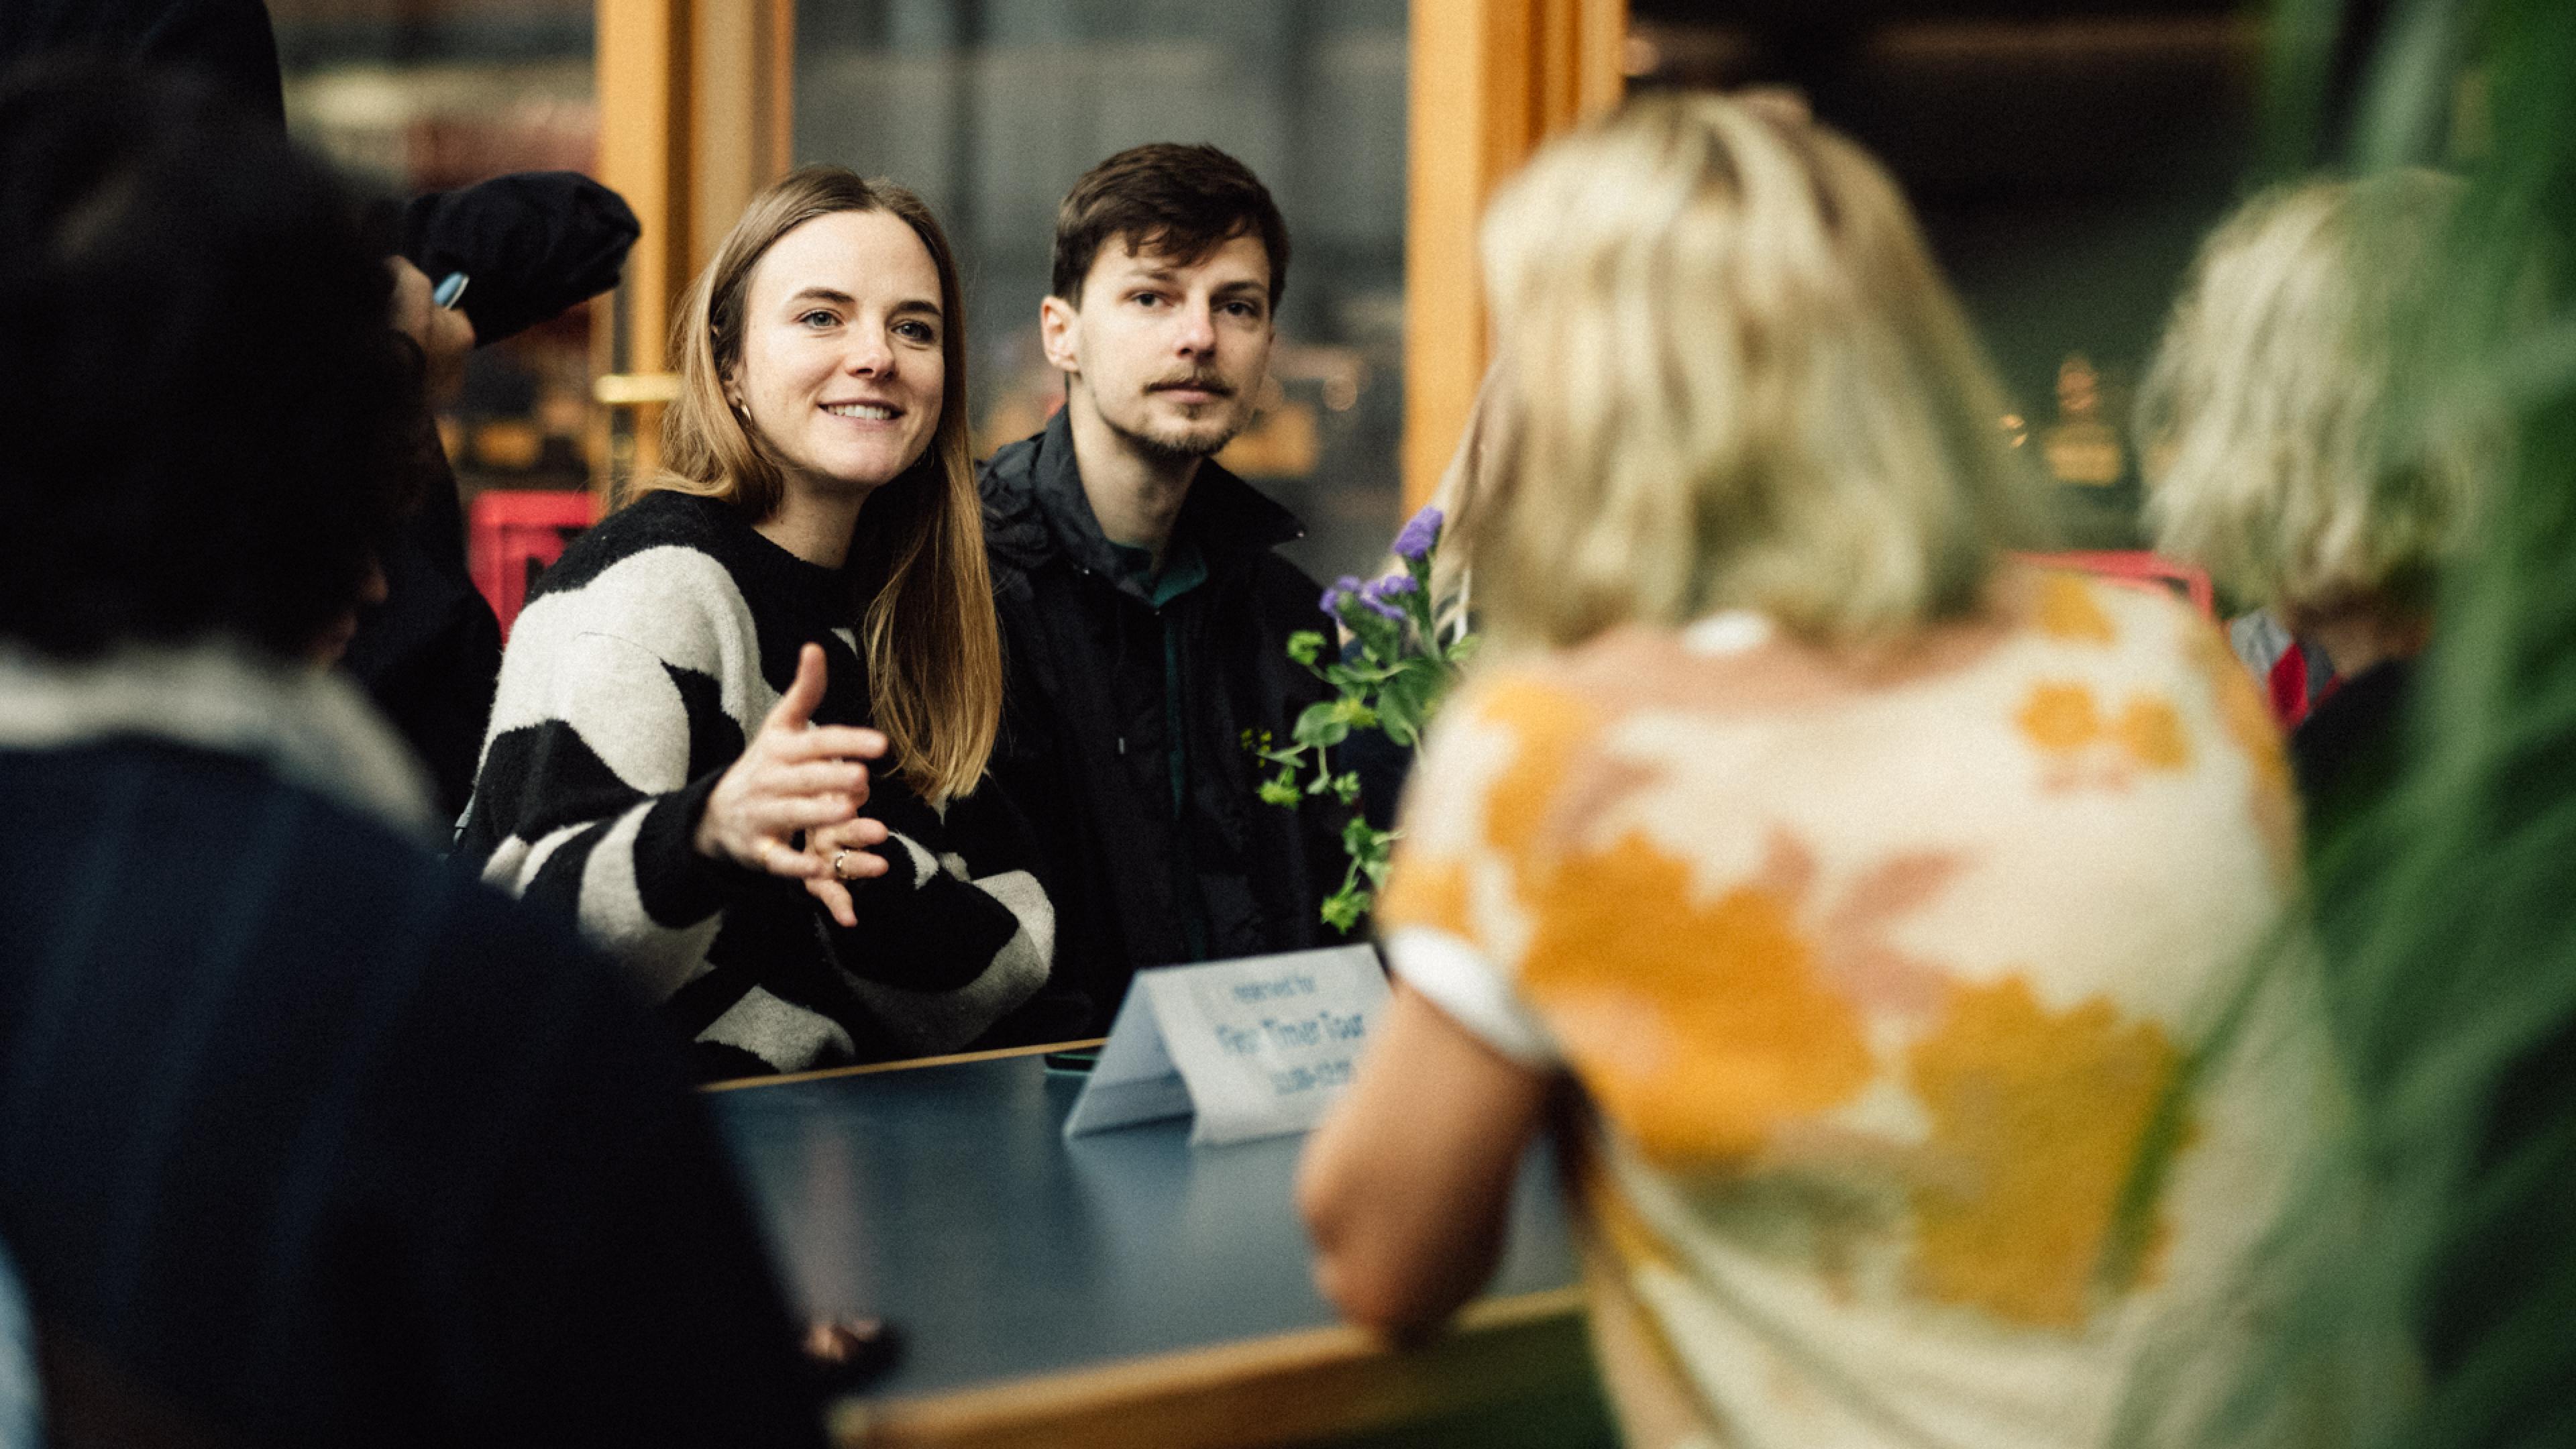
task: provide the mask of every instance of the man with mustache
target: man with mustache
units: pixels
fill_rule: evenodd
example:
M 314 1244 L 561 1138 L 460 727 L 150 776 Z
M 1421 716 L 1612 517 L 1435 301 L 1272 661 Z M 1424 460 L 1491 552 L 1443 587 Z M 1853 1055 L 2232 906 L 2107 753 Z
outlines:
M 1290 252 L 1284 221 L 1264 185 L 1240 162 L 1211 146 L 1150 145 L 1118 153 L 1082 176 L 1061 204 L 1040 328 L 1047 359 L 1066 375 L 1066 403 L 1039 435 L 1000 449 L 982 473 L 987 535 L 1003 628 L 1010 691 L 994 773 L 1051 843 L 1059 917 L 1057 981 L 1080 980 L 1104 1031 L 1135 968 L 1325 945 L 1318 905 L 1341 878 L 1340 806 L 1314 798 L 1292 811 L 1260 803 L 1245 733 L 1286 738 L 1299 711 L 1324 696 L 1322 686 L 1284 654 L 1291 632 L 1329 629 L 1315 582 L 1271 550 L 1304 532 L 1295 517 L 1211 460 L 1249 422 L 1266 373 Z

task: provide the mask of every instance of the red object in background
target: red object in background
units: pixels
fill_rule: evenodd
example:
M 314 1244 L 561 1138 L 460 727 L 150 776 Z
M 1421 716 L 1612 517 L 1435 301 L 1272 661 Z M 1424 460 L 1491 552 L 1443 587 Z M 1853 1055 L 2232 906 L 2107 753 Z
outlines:
M 2215 618 L 2214 588 L 2206 572 L 2196 567 L 2168 560 L 2148 551 L 2073 551 L 2050 553 L 2023 553 L 2016 557 L 2037 567 L 2083 572 L 2127 585 L 2165 589 L 2186 594 L 2203 615 Z
M 2265 677 L 2267 699 L 2276 720 L 2284 731 L 2293 730 L 2339 689 L 2343 681 L 2342 676 L 2328 672 L 2319 680 L 2302 645 L 2293 640 Z
M 2265 680 L 2267 701 L 2277 722 L 2286 730 L 2298 726 L 2314 704 L 2309 695 L 2309 667 L 2302 647 L 2294 641 L 2274 663 Z
M 477 495 L 470 508 L 468 527 L 469 575 L 495 611 L 505 643 L 535 576 L 559 557 L 570 540 L 597 521 L 597 501 L 589 491 L 492 490 Z

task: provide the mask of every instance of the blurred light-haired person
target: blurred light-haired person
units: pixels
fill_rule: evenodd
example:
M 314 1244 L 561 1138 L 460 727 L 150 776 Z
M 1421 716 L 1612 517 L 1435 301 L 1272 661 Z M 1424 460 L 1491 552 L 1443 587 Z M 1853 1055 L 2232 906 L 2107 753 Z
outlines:
M 2239 208 L 2205 243 L 2140 392 L 2137 427 L 2149 461 L 2147 513 L 2161 552 L 2200 564 L 2239 601 L 2266 609 L 2304 649 L 2321 652 L 2337 685 L 2312 705 L 2291 736 L 2291 759 L 2318 835 L 2386 786 L 2418 656 L 2429 641 L 2435 577 L 2467 536 L 2484 478 L 2498 466 L 2496 430 L 2479 426 L 2430 369 L 2444 242 L 2462 184 L 2433 172 L 2408 169 L 2358 181 L 2314 181 L 2266 191 Z
M 2208 1310 L 2221 1326 L 2186 1351 L 2231 1353 L 2237 1258 L 2276 1222 L 2282 1172 L 2307 1141 L 2319 1017 L 2247 959 L 2280 918 L 2297 857 L 2284 769 L 2261 702 L 2213 629 L 2169 597 L 2006 566 L 2033 528 L 2030 487 L 1997 428 L 2003 400 L 1894 183 L 1858 147 L 1776 98 L 1653 97 L 1548 146 L 1493 204 L 1482 233 L 1490 308 L 1512 368 L 1513 452 L 1472 540 L 1487 663 L 1446 707 L 1418 766 L 1379 923 L 1400 990 L 1349 1095 L 1310 1143 L 1299 1186 L 1323 1290 L 1355 1321 L 1403 1334 L 1437 1322 L 1484 1282 L 1499 1248 L 1516 1161 L 1559 1101 L 1602 1366 L 1632 1444 L 1749 1446 L 2105 1444 L 2157 1326 Z
M 362 238 L 351 198 L 275 130 L 190 88 L 78 70 L 0 89 L 0 709 L 0 1232 L 23 1277 L 43 1366 L 48 1431 L 59 1444 L 819 1444 L 820 1417 L 753 1222 L 666 1028 L 565 929 L 462 878 L 431 855 L 429 791 L 398 739 L 343 677 L 313 667 L 348 621 L 395 520 L 420 378 L 385 324 L 392 279 Z

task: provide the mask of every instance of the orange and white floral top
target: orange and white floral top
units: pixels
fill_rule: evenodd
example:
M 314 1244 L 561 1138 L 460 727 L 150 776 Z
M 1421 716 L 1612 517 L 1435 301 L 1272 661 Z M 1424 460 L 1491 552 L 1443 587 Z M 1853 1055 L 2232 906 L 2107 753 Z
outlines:
M 1753 614 L 1720 614 L 1678 634 L 1622 630 L 1563 657 L 1489 669 L 1449 704 L 1419 765 L 1380 922 L 1395 971 L 1469 1031 L 1521 1062 L 1571 1074 L 1589 1110 L 1576 1170 L 1597 1339 L 1633 1443 L 1763 1446 L 1934 1445 L 2000 1449 L 2109 1443 L 2141 1364 L 2217 1350 L 2241 1252 L 2276 1219 L 2286 1177 L 2319 1118 L 2318 1017 L 2254 964 L 2283 914 L 2297 862 L 2292 801 L 2274 725 L 2220 635 L 2175 600 L 2067 575 L 2008 578 L 1993 619 L 1930 632 L 1896 664 L 1861 665 L 1784 639 Z

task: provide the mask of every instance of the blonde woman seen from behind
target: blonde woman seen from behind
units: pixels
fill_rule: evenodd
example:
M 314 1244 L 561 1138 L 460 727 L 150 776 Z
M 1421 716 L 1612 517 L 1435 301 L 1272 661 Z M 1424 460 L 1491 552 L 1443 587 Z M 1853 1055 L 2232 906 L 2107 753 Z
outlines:
M 904 189 L 822 166 L 797 172 L 756 197 L 687 296 L 672 344 L 683 387 L 665 420 L 666 471 L 632 504 L 577 541 L 543 579 L 512 634 L 461 847 L 496 885 L 559 905 L 669 1006 L 711 1077 L 794 1070 L 946 1051 L 1012 1036 L 1046 1009 L 1054 913 L 1029 868 L 1026 827 L 980 783 L 999 723 L 999 640 L 966 441 L 961 291 L 949 248 L 928 208 Z
M 1495 202 L 1483 232 L 1491 310 L 1513 372 L 1514 460 L 1473 531 L 1479 620 L 1498 652 L 1447 708 L 1419 765 L 1380 922 L 1400 990 L 1352 1091 L 1310 1144 L 1299 1181 L 1323 1290 L 1353 1320 L 1401 1335 L 1435 1324 L 1480 1287 L 1497 1255 L 1516 1162 L 1560 1088 L 1597 1350 L 1633 1444 L 2083 1446 L 2109 1442 L 2142 1347 L 2170 1314 L 2229 1302 L 2239 1251 L 2272 1223 L 2278 1175 L 2304 1142 L 2312 1017 L 2248 976 L 2247 957 L 2280 917 L 2295 848 L 2280 756 L 2259 699 L 2207 624 L 2166 597 L 2007 568 L 2033 517 L 1986 365 L 1893 183 L 1851 142 L 1783 107 L 1656 97 L 1549 146 Z
M 2206 242 L 2140 393 L 2138 423 L 2150 463 L 2147 513 L 2163 553 L 2200 563 L 2235 597 L 2269 610 L 2306 649 L 2322 649 L 2341 684 L 2301 720 L 2290 754 L 2317 833 L 2381 792 L 2393 767 L 2392 742 L 2412 689 L 2413 661 L 2430 640 L 2433 580 L 2467 534 L 2483 478 L 2497 467 L 2500 429 L 2484 423 L 2429 368 L 2443 243 L 2462 184 L 2416 169 L 2355 181 L 2314 181 L 2267 191 L 2240 208 Z

